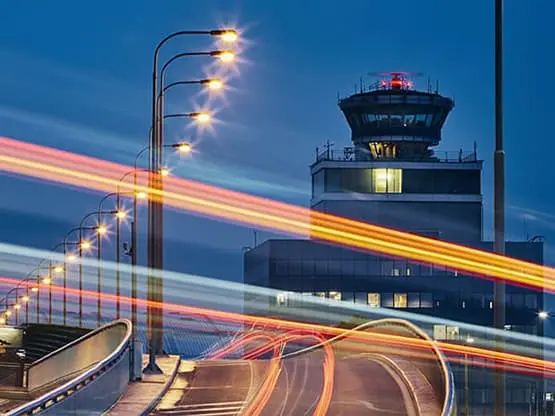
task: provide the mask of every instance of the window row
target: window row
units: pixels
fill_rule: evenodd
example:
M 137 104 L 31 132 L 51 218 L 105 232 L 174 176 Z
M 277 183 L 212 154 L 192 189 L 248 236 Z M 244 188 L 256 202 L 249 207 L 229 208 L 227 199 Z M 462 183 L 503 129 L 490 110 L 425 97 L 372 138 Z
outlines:
M 370 307 L 407 308 L 432 308 L 433 304 L 432 293 L 420 293 L 416 292 L 404 293 L 396 293 L 388 292 L 384 293 L 370 292 L 350 292 L 330 291 L 328 292 L 303 292 L 302 295 L 307 296 L 313 296 L 325 299 L 330 299 L 338 301 L 343 301 L 366 305 Z M 287 293 L 281 293 L 276 296 L 276 305 L 283 306 L 291 305 L 291 299 Z
M 454 170 L 450 169 L 435 169 L 431 170 L 419 169 L 367 168 L 362 169 L 336 168 L 325 168 L 313 175 L 313 197 L 325 192 L 336 193 L 348 192 L 363 193 L 408 193 L 431 194 L 462 194 L 479 195 L 481 191 L 481 174 L 479 170 L 475 169 Z M 376 152 L 375 158 L 379 157 Z
M 441 114 L 435 114 L 431 113 L 427 114 L 411 114 L 393 113 L 389 114 L 379 113 L 363 113 L 359 115 L 362 123 L 368 126 L 385 127 L 428 127 L 440 121 L 442 116 Z
M 381 260 L 347 260 L 274 260 L 271 264 L 271 274 L 277 276 L 304 276 L 308 277 L 319 276 L 344 276 L 348 277 L 357 276 L 392 276 L 399 277 L 422 276 L 457 276 L 456 272 L 448 271 L 444 267 L 438 266 L 434 267 L 429 265 L 412 264 L 405 261 Z
M 468 295 L 457 295 L 451 294 L 447 296 L 440 293 L 404 292 L 359 292 L 322 291 L 318 292 L 302 292 L 301 294 L 305 296 L 313 296 L 341 301 L 352 302 L 373 307 L 400 308 L 460 308 L 464 309 L 469 308 L 474 309 L 478 308 L 487 309 L 493 309 L 493 298 L 492 294 L 475 293 Z M 538 306 L 538 295 L 534 294 L 507 294 L 506 299 L 508 308 L 521 309 L 537 310 Z M 276 303 L 279 305 L 291 305 L 291 300 L 288 293 L 281 293 L 276 296 Z M 511 326 L 505 329 L 512 330 Z

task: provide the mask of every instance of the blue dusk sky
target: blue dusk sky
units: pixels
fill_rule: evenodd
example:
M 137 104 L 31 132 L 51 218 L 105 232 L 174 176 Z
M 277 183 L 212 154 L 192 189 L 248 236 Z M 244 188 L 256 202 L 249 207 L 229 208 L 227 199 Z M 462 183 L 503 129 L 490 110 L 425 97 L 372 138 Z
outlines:
M 209 98 L 193 89 L 179 88 L 168 94 L 168 110 L 189 111 L 200 108 L 215 108 L 219 120 L 212 131 L 198 131 L 178 120 L 168 121 L 165 140 L 193 139 L 197 152 L 192 159 L 167 158 L 176 175 L 307 206 L 310 196 L 309 167 L 317 147 L 330 138 L 338 146 L 349 144 L 349 129 L 336 104 L 337 93 L 349 94 L 360 77 L 370 72 L 399 70 L 425 73 L 415 84 L 425 89 L 427 77 L 440 80 L 441 93 L 456 98 L 456 106 L 445 125 L 441 150 L 472 149 L 474 141 L 485 166 L 483 175 L 485 238 L 491 238 L 492 211 L 493 100 L 493 1 L 398 0 L 394 2 L 365 0 L 262 0 L 226 1 L 158 0 L 98 0 L 93 2 L 61 0 L 54 1 L 10 2 L 3 6 L 0 30 L 0 135 L 129 164 L 147 141 L 149 127 L 152 55 L 155 44 L 167 34 L 179 30 L 202 30 L 230 25 L 242 29 L 241 60 L 227 78 L 230 86 L 224 97 Z M 555 215 L 551 168 L 555 150 L 551 125 L 554 61 L 553 52 L 555 2 L 549 0 L 505 1 L 505 135 L 507 158 L 507 207 L 508 240 L 541 234 L 546 237 L 546 262 L 554 265 Z M 2 190 L 0 223 L 3 241 L 47 248 L 57 243 L 84 214 L 96 209 L 101 194 L 2 175 L 0 185 Z M 166 217 L 166 236 L 169 242 L 165 265 L 170 269 L 240 280 L 242 271 L 242 247 L 252 244 L 254 234 L 248 228 L 168 210 Z M 168 71 L 168 81 L 199 78 L 219 73 L 209 57 L 180 60 Z M 177 38 L 161 53 L 163 58 L 184 50 L 200 51 L 213 49 L 211 38 Z M 262 231 L 259 240 L 271 235 Z

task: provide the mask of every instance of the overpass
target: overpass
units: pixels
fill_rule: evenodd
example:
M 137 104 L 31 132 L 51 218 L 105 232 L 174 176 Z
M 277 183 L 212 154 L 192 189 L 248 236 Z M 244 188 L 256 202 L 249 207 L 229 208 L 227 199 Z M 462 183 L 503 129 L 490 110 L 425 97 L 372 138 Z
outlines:
M 399 351 L 384 351 L 351 338 L 348 331 L 345 336 L 318 343 L 308 343 L 287 334 L 273 334 L 274 338 L 285 335 L 286 340 L 269 342 L 249 341 L 250 331 L 236 337 L 231 344 L 222 344 L 203 359 L 179 362 L 163 397 L 152 397 L 151 414 L 170 415 L 216 414 L 220 415 L 289 414 L 375 414 L 423 415 L 454 415 L 454 393 L 451 373 L 442 355 L 424 333 L 406 321 L 396 320 L 381 320 L 366 324 L 357 330 L 382 332 L 427 340 L 429 347 L 419 359 L 409 360 Z M 129 382 L 130 377 L 131 323 L 126 320 L 117 320 L 93 331 L 50 325 L 35 325 L 22 328 L 3 328 L 4 341 L 10 344 L 3 355 L 0 411 L 8 415 L 65 414 L 102 414 L 110 409 L 114 415 L 119 404 L 134 394 Z M 217 355 L 227 355 L 244 339 L 241 355 L 250 359 L 231 359 Z M 15 355 L 20 347 L 25 348 L 25 358 Z

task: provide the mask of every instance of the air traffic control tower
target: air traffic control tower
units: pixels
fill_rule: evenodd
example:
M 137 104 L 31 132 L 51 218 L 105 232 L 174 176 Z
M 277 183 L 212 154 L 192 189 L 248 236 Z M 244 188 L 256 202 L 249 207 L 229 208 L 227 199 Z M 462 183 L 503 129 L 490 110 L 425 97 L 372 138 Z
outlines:
M 312 182 L 312 196 L 311 205 L 313 209 L 383 226 L 453 241 L 480 241 L 482 237 L 481 161 L 477 160 L 476 151 L 435 152 L 433 148 L 441 143 L 442 128 L 454 104 L 453 100 L 443 96 L 429 87 L 427 91 L 417 91 L 404 73 L 389 73 L 369 88 L 360 88 L 357 93 L 339 100 L 339 106 L 351 129 L 352 146 L 337 151 L 330 143 L 317 150 L 316 162 L 311 166 Z

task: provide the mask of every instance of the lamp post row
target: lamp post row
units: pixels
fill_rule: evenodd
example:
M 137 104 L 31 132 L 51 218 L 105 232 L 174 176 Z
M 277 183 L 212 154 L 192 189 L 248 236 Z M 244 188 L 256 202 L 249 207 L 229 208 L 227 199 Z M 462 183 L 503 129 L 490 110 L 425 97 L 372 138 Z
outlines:
M 173 62 L 183 57 L 200 56 L 214 57 L 225 63 L 232 62 L 235 56 L 234 52 L 227 50 L 218 50 L 207 52 L 185 52 L 174 55 L 164 63 L 160 71 L 160 82 L 158 78 L 158 64 L 160 50 L 165 43 L 176 37 L 192 35 L 207 35 L 221 38 L 225 42 L 234 43 L 239 35 L 235 30 L 225 29 L 207 31 L 178 31 L 167 36 L 155 47 L 153 63 L 152 118 L 149 145 L 141 150 L 137 155 L 133 170 L 122 176 L 116 192 L 107 195 L 101 200 L 98 210 L 87 214 L 81 221 L 79 226 L 70 230 L 64 238 L 63 242 L 53 247 L 52 252 L 62 245 L 64 256 L 63 265 L 54 265 L 50 259 L 48 276 L 41 279 L 39 264 L 37 279 L 30 278 L 23 280 L 5 296 L 5 318 L 0 316 L 0 324 L 6 323 L 10 313 L 7 296 L 15 291 L 17 302 L 13 305 L 17 317 L 23 301 L 26 305 L 26 318 L 28 322 L 29 300 L 29 290 L 37 293 L 36 311 L 38 323 L 40 319 L 40 284 L 49 285 L 49 315 L 48 322 L 52 324 L 52 270 L 63 274 L 63 324 L 67 325 L 67 315 L 68 263 L 76 259 L 75 253 L 68 254 L 68 246 L 77 246 L 79 261 L 79 325 L 83 326 L 83 271 L 82 258 L 84 252 L 92 248 L 91 242 L 83 237 L 83 231 L 94 230 L 96 235 L 97 269 L 97 325 L 101 325 L 102 253 L 102 238 L 108 230 L 101 220 L 104 215 L 114 215 L 116 219 L 116 317 L 120 318 L 120 306 L 121 284 L 119 265 L 121 258 L 121 221 L 127 217 L 127 213 L 121 207 L 121 197 L 125 194 L 133 194 L 133 214 L 131 218 L 131 246 L 127 251 L 124 247 L 125 254 L 130 256 L 132 269 L 131 283 L 133 338 L 136 339 L 137 309 L 137 280 L 136 271 L 137 259 L 138 213 L 138 199 L 148 199 L 148 225 L 147 264 L 150 270 L 163 270 L 163 202 L 160 197 L 154 200 L 144 192 L 137 192 L 138 159 L 148 150 L 149 154 L 149 168 L 139 170 L 148 173 L 148 187 L 160 192 L 163 188 L 163 178 L 169 172 L 162 168 L 162 153 L 164 148 L 171 147 L 182 153 L 190 153 L 191 144 L 186 142 L 167 145 L 163 143 L 163 121 L 168 118 L 187 117 L 193 118 L 202 123 L 210 122 L 210 114 L 203 112 L 164 114 L 163 101 L 165 93 L 171 88 L 181 85 L 197 84 L 205 86 L 210 90 L 220 90 L 224 83 L 219 79 L 183 80 L 164 85 L 166 71 Z M 148 315 L 150 360 L 147 369 L 157 371 L 155 356 L 163 350 L 162 336 L 163 312 L 161 308 L 149 306 Z M 148 274 L 148 295 L 149 305 L 160 305 L 163 300 L 163 290 L 161 277 Z M 129 174 L 133 174 L 133 192 L 121 192 L 120 185 Z M 105 211 L 102 207 L 103 203 L 111 196 L 116 196 L 116 210 Z M 85 226 L 86 220 L 94 215 L 98 223 L 94 226 Z M 19 298 L 18 291 L 21 283 L 25 283 L 25 295 Z M 70 236 L 78 231 L 79 235 L 78 241 L 69 241 Z M 30 284 L 34 279 L 37 284 Z

